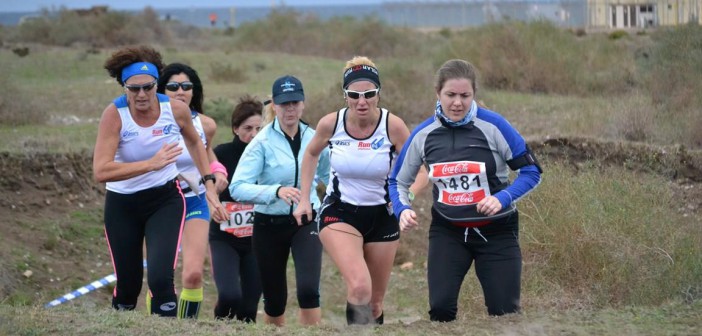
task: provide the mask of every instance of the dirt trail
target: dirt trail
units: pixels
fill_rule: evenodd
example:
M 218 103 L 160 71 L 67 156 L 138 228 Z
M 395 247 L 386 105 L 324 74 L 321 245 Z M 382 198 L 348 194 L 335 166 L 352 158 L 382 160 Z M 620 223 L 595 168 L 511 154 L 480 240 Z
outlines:
M 576 166 L 588 160 L 595 160 L 604 164 L 626 167 L 633 170 L 655 173 L 662 175 L 673 180 L 688 181 L 698 183 L 702 183 L 702 151 L 689 151 L 683 146 L 654 146 L 640 143 L 624 142 L 614 142 L 600 141 L 587 138 L 580 138 L 570 137 L 568 138 L 555 138 L 532 140 L 528 141 L 531 148 L 540 156 L 547 156 L 551 158 L 570 161 Z
M 94 182 L 92 178 L 92 158 L 90 153 L 85 152 L 65 154 L 41 153 L 16 154 L 0 153 L 0 191 L 7 196 L 0 200 L 0 215 L 7 215 L 6 211 L 17 212 L 34 212 L 49 208 L 55 211 L 60 211 L 62 207 L 82 207 L 91 203 L 102 203 L 98 196 L 104 193 L 104 187 Z

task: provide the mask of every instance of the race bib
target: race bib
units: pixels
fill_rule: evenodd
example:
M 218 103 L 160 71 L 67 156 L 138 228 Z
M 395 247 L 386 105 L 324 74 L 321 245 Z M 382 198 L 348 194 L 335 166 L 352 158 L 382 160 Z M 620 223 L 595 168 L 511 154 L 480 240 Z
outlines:
M 252 235 L 253 231 L 254 204 L 249 204 L 233 202 L 222 202 L 227 212 L 229 213 L 230 217 L 229 221 L 220 223 L 220 230 L 230 233 L 237 237 L 248 237 Z
M 476 204 L 486 197 L 490 195 L 490 191 L 486 171 L 486 167 L 484 162 L 467 161 L 457 161 L 453 162 L 437 163 L 430 165 L 429 177 L 439 191 L 437 202 L 453 206 L 460 206 Z

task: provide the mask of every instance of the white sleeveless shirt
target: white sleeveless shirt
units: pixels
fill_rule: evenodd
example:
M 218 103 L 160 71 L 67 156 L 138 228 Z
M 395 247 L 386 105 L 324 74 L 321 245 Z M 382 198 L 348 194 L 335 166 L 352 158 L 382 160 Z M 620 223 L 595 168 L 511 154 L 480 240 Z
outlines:
M 153 125 L 146 127 L 140 127 L 133 119 L 128 108 L 126 96 L 117 97 L 114 101 L 121 119 L 120 141 L 113 161 L 122 163 L 143 161 L 152 158 L 161 148 L 166 143 L 178 142 L 181 138 L 180 128 L 175 119 L 167 96 L 157 94 L 161 113 L 158 119 Z M 163 185 L 178 175 L 176 164 L 172 163 L 158 170 L 145 173 L 125 180 L 106 183 L 106 190 L 122 194 L 131 194 L 143 190 Z
M 184 194 L 185 197 L 189 197 L 198 195 L 204 193 L 206 190 L 205 185 L 200 183 L 201 175 L 190 154 L 186 146 L 183 137 L 180 138 L 179 146 L 183 148 L 183 152 L 177 159 L 176 164 L 180 174 L 190 179 L 193 183 L 197 183 L 197 190 L 194 189 Z M 204 145 L 208 144 L 207 143 L 206 137 L 199 113 L 192 111 L 192 122 L 198 134 Z M 186 181 L 180 181 L 181 189 L 196 187 L 194 186 L 190 186 Z
M 365 206 L 385 204 L 389 203 L 388 179 L 395 157 L 395 149 L 388 136 L 388 118 L 389 112 L 385 109 L 381 109 L 380 119 L 373 134 L 365 139 L 355 139 L 346 132 L 345 123 L 347 108 L 338 111 L 336 125 L 332 136 L 329 140 L 331 172 L 326 191 L 327 195 L 333 195 L 347 203 L 359 206 Z

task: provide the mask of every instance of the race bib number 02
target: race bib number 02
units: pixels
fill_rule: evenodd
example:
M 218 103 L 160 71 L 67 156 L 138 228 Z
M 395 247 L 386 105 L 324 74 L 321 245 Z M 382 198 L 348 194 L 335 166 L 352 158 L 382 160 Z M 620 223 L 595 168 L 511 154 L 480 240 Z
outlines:
M 453 206 L 459 206 L 476 204 L 486 197 L 490 195 L 489 186 L 484 162 L 464 161 L 455 161 L 457 162 L 437 163 L 430 165 L 429 177 L 438 189 L 439 193 L 438 202 Z
M 229 221 L 220 223 L 220 230 L 230 233 L 237 237 L 247 237 L 252 235 L 253 231 L 253 224 L 254 206 L 253 204 L 249 204 L 233 202 L 222 202 L 230 216 Z

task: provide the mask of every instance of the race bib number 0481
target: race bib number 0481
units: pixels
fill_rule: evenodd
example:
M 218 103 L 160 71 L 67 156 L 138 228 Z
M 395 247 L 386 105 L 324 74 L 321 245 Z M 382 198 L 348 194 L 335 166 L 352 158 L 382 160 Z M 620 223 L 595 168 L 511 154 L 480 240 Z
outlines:
M 476 204 L 486 197 L 490 195 L 489 186 L 484 162 L 464 161 L 456 161 L 454 162 L 436 163 L 430 165 L 429 177 L 436 187 L 438 188 L 439 194 L 437 201 L 448 205 L 455 206 L 469 205 Z
M 220 223 L 220 230 L 230 233 L 237 237 L 247 237 L 252 235 L 253 231 L 253 224 L 254 206 L 253 204 L 249 204 L 233 202 L 222 202 L 230 216 L 229 221 Z

